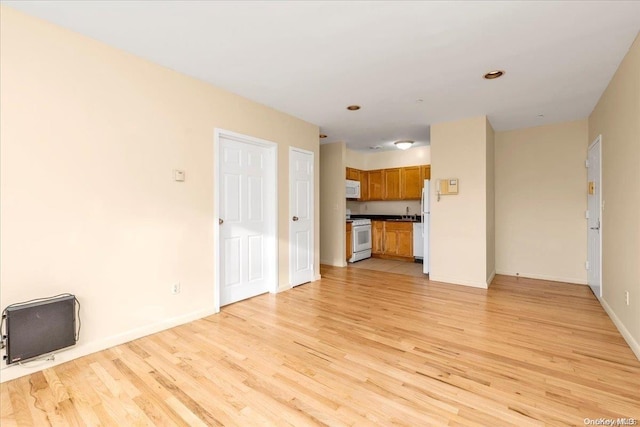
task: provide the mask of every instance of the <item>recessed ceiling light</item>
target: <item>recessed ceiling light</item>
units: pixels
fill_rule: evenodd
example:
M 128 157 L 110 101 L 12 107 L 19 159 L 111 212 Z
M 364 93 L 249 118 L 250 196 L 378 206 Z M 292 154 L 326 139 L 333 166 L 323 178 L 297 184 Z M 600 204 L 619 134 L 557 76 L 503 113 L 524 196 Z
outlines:
M 327 135 L 325 134 L 320 134 L 319 137 L 320 138 L 322 139 L 327 138 Z
M 348 110 L 353 111 L 359 110 L 361 107 L 358 105 L 351 105 L 347 107 Z
M 382 146 L 378 145 L 374 146 L 370 146 L 369 149 L 374 150 L 378 150 L 382 148 Z
M 493 80 L 491 79 L 496 79 L 504 75 L 505 73 L 505 71 L 499 70 L 494 70 L 489 72 L 484 75 L 484 79 Z
M 396 147 L 402 150 L 404 150 L 408 149 L 413 145 L 414 141 L 410 140 L 401 140 L 394 142 L 394 143 Z
M 424 100 L 420 98 L 421 99 L 417 99 L 416 102 L 421 103 L 424 101 Z
M 538 113 L 537 118 L 544 118 L 544 115 L 543 114 L 539 114 Z

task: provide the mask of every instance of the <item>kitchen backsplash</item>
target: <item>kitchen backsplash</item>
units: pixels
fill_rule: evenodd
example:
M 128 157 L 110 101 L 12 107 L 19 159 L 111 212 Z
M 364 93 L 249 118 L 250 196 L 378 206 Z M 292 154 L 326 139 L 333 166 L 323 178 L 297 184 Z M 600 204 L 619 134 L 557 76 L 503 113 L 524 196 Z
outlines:
M 367 215 L 365 214 L 380 215 L 407 215 L 407 207 L 409 207 L 409 215 L 420 215 L 420 201 L 368 201 L 364 202 L 352 201 L 347 200 L 346 204 L 346 208 L 351 210 L 351 214 Z

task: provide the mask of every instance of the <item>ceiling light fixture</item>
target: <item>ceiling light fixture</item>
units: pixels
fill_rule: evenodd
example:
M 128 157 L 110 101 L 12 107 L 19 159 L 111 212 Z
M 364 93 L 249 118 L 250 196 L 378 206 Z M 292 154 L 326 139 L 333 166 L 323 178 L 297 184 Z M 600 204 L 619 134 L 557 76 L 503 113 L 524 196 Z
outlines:
M 319 137 L 320 138 L 322 139 L 327 138 L 327 135 L 325 134 L 320 134 Z
M 402 150 L 406 150 L 410 148 L 413 145 L 414 141 L 410 140 L 401 140 L 394 142 L 394 143 L 396 147 Z
M 494 70 L 489 72 L 484 75 L 484 79 L 490 80 L 499 78 L 505 74 L 505 71 L 501 70 Z
M 358 105 L 351 105 L 346 108 L 351 111 L 356 111 L 360 109 L 361 107 Z

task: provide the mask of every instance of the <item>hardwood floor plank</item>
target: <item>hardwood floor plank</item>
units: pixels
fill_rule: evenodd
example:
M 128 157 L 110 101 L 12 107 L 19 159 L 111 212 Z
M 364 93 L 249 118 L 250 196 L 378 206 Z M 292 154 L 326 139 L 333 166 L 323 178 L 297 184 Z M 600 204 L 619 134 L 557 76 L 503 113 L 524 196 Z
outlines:
M 13 410 L 11 414 L 7 414 L 4 418 L 15 421 L 16 424 L 20 426 L 30 426 L 34 425 L 34 420 L 31 414 L 31 407 L 36 402 L 31 402 L 28 394 L 23 393 L 21 386 L 24 382 L 23 378 L 19 378 L 8 383 L 3 384 L 2 392 L 8 394 L 10 403 Z
M 205 425 L 246 426 L 319 425 L 340 426 L 416 425 L 503 426 L 582 425 L 585 418 L 640 418 L 640 364 L 588 287 L 554 282 L 497 276 L 488 290 L 431 282 L 424 278 L 358 268 L 322 267 L 322 279 L 275 295 L 267 294 L 222 308 L 223 312 L 3 384 L 0 388 L 0 420 L 3 425 L 146 425 L 169 426 Z

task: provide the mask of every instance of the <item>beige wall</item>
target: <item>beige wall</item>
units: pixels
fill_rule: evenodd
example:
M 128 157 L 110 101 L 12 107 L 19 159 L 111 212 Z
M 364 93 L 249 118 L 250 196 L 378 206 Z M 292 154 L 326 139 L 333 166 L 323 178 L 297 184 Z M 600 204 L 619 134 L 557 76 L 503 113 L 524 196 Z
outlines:
M 346 196 L 345 191 L 345 184 L 346 174 L 345 167 L 346 148 L 343 142 L 320 145 L 320 174 L 321 180 L 320 191 L 321 207 L 320 238 L 321 242 L 320 251 L 320 263 L 336 266 L 346 266 L 345 229 Z
M 602 200 L 605 208 L 602 214 L 603 261 L 602 272 L 603 305 L 640 359 L 640 179 L 640 35 L 635 41 L 589 118 L 588 123 L 588 145 L 601 133 L 602 137 Z M 630 292 L 630 306 L 625 303 L 625 290 Z
M 486 156 L 485 160 L 486 164 L 486 276 L 486 282 L 490 284 L 496 272 L 495 251 L 495 134 L 491 124 L 486 118 Z
M 586 157 L 587 119 L 576 121 L 496 133 L 495 163 L 496 221 L 496 265 L 498 274 L 504 274 L 576 283 L 586 283 L 586 273 L 584 266 L 586 259 L 586 169 L 584 163 Z
M 0 27 L 1 237 L 1 305 L 67 292 L 76 294 L 82 305 L 82 336 L 77 347 L 58 356 L 59 362 L 211 313 L 214 307 L 213 136 L 215 127 L 278 142 L 278 178 L 279 212 L 288 212 L 288 146 L 294 146 L 313 151 L 316 157 L 316 216 L 319 220 L 319 160 L 318 127 L 66 30 L 2 7 Z M 279 215 L 279 288 L 288 288 L 288 221 Z M 172 180 L 172 169 L 185 169 L 187 181 L 178 184 Z M 170 295 L 169 286 L 178 280 L 183 287 L 180 295 Z M 16 369 L 5 369 L 1 380 L 17 375 Z M 315 270 L 319 271 L 319 239 L 316 239 Z
M 431 164 L 431 146 L 419 146 L 405 150 L 396 150 L 376 152 L 364 152 L 346 149 L 346 166 L 363 170 L 370 170 Z
M 487 172 L 487 121 L 485 116 L 451 122 L 431 125 L 431 154 L 432 158 L 431 177 L 430 280 L 487 288 Z M 436 180 L 449 178 L 459 178 L 459 194 L 443 196 L 437 201 Z
M 344 160 L 346 167 L 349 167 L 362 170 L 367 170 L 367 159 L 373 154 L 347 149 L 345 149 L 345 156 Z

